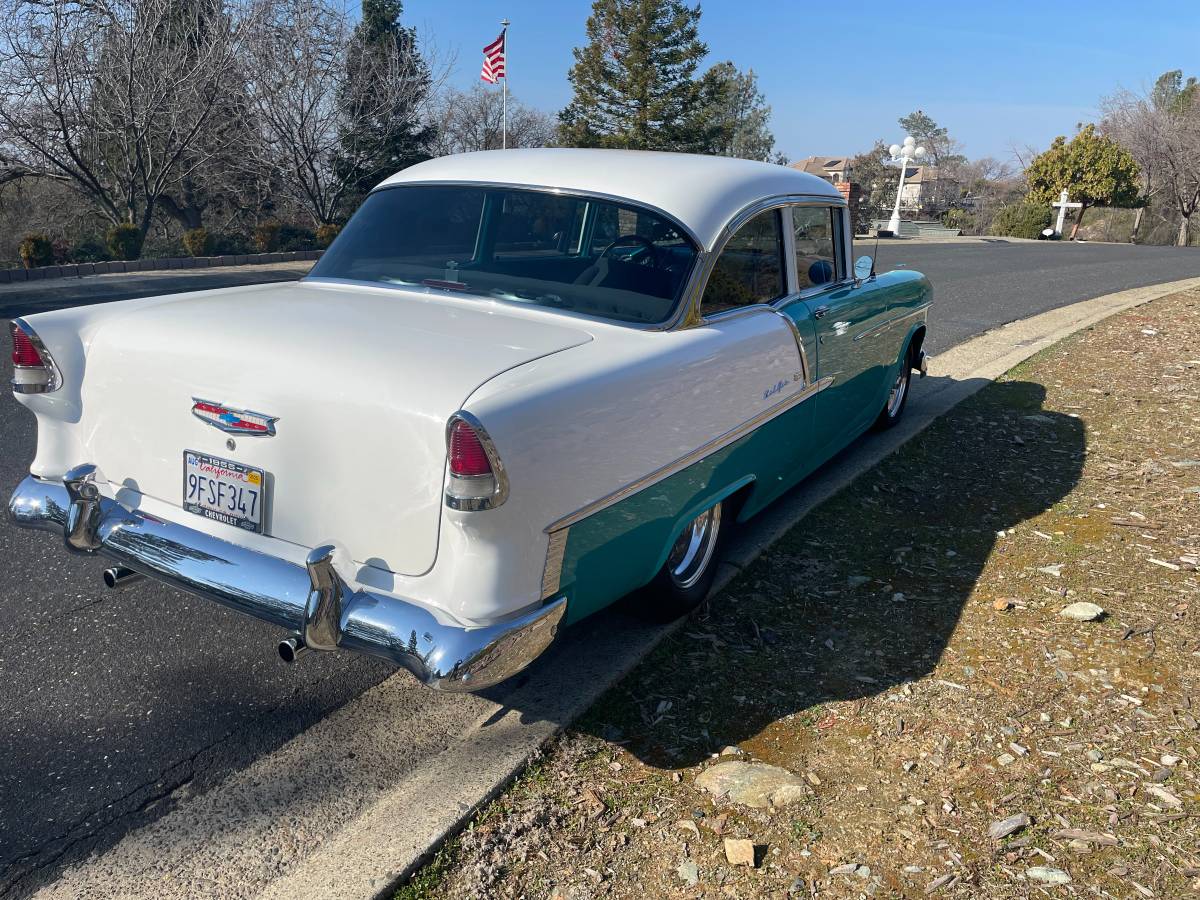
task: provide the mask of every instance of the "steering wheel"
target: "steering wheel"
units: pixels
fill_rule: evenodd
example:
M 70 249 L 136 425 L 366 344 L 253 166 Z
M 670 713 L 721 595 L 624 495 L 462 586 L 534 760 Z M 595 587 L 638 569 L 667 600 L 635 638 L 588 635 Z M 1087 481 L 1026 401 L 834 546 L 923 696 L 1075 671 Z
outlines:
M 604 259 L 615 247 L 636 243 L 641 244 L 649 253 L 647 265 L 656 267 L 658 262 L 658 248 L 651 240 L 637 233 L 621 234 L 611 242 L 600 252 L 598 259 Z

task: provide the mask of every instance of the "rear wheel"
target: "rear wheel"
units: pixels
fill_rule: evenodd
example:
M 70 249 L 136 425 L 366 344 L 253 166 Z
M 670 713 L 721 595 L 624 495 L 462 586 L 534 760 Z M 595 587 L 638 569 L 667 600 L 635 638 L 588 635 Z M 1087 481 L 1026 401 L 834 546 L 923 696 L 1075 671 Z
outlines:
M 899 371 L 892 384 L 886 402 L 877 419 L 874 426 L 878 430 L 885 430 L 892 427 L 898 423 L 906 407 L 911 384 L 913 368 L 913 346 L 911 342 L 906 348 L 900 364 Z
M 701 513 L 686 525 L 669 552 L 666 562 L 647 589 L 648 601 L 643 607 L 649 616 L 658 621 L 670 621 L 692 611 L 706 598 L 715 578 L 720 550 L 729 528 L 722 528 L 724 504 L 720 502 Z

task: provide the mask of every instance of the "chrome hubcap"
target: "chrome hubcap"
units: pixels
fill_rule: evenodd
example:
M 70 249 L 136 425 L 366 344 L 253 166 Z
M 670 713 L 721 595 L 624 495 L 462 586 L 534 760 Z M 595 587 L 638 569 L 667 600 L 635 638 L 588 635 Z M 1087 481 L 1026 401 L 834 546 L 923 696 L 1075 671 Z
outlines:
M 909 371 L 906 363 L 903 364 L 890 392 L 887 409 L 887 413 L 889 417 L 895 416 L 899 410 L 904 400 L 909 384 Z
M 667 569 L 674 584 L 681 589 L 688 589 L 699 581 L 707 569 L 715 549 L 721 521 L 721 504 L 719 503 L 695 518 L 684 530 L 673 546 L 667 560 Z

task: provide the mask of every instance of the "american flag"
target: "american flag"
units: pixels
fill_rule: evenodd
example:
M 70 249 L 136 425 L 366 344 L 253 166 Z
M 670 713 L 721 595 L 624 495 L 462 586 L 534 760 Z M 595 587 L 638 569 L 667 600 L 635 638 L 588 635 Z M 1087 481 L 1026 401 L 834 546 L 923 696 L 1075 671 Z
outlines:
M 495 41 L 483 48 L 484 59 L 481 74 L 481 79 L 486 82 L 496 84 L 500 78 L 505 77 L 505 59 L 506 55 L 505 46 L 506 28 Z

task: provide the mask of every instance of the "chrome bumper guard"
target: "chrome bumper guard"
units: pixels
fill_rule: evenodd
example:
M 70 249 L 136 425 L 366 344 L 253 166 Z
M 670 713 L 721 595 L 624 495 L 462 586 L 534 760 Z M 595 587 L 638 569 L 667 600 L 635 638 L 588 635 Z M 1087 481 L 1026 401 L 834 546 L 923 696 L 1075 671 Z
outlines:
M 349 587 L 337 569 L 349 561 L 343 550 L 332 544 L 311 550 L 304 566 L 234 544 L 190 528 L 127 509 L 100 494 L 102 479 L 92 465 L 73 468 L 60 482 L 26 476 L 8 502 L 11 520 L 18 526 L 62 533 L 68 550 L 77 553 L 102 555 L 131 570 L 292 631 L 295 635 L 282 643 L 279 652 L 288 660 L 306 648 L 321 650 L 342 649 L 383 658 L 407 669 L 429 687 L 450 691 L 476 691 L 503 681 L 531 663 L 552 641 L 566 609 L 566 600 L 561 598 L 504 622 L 472 627 L 442 624 L 426 608 L 400 599 Z

